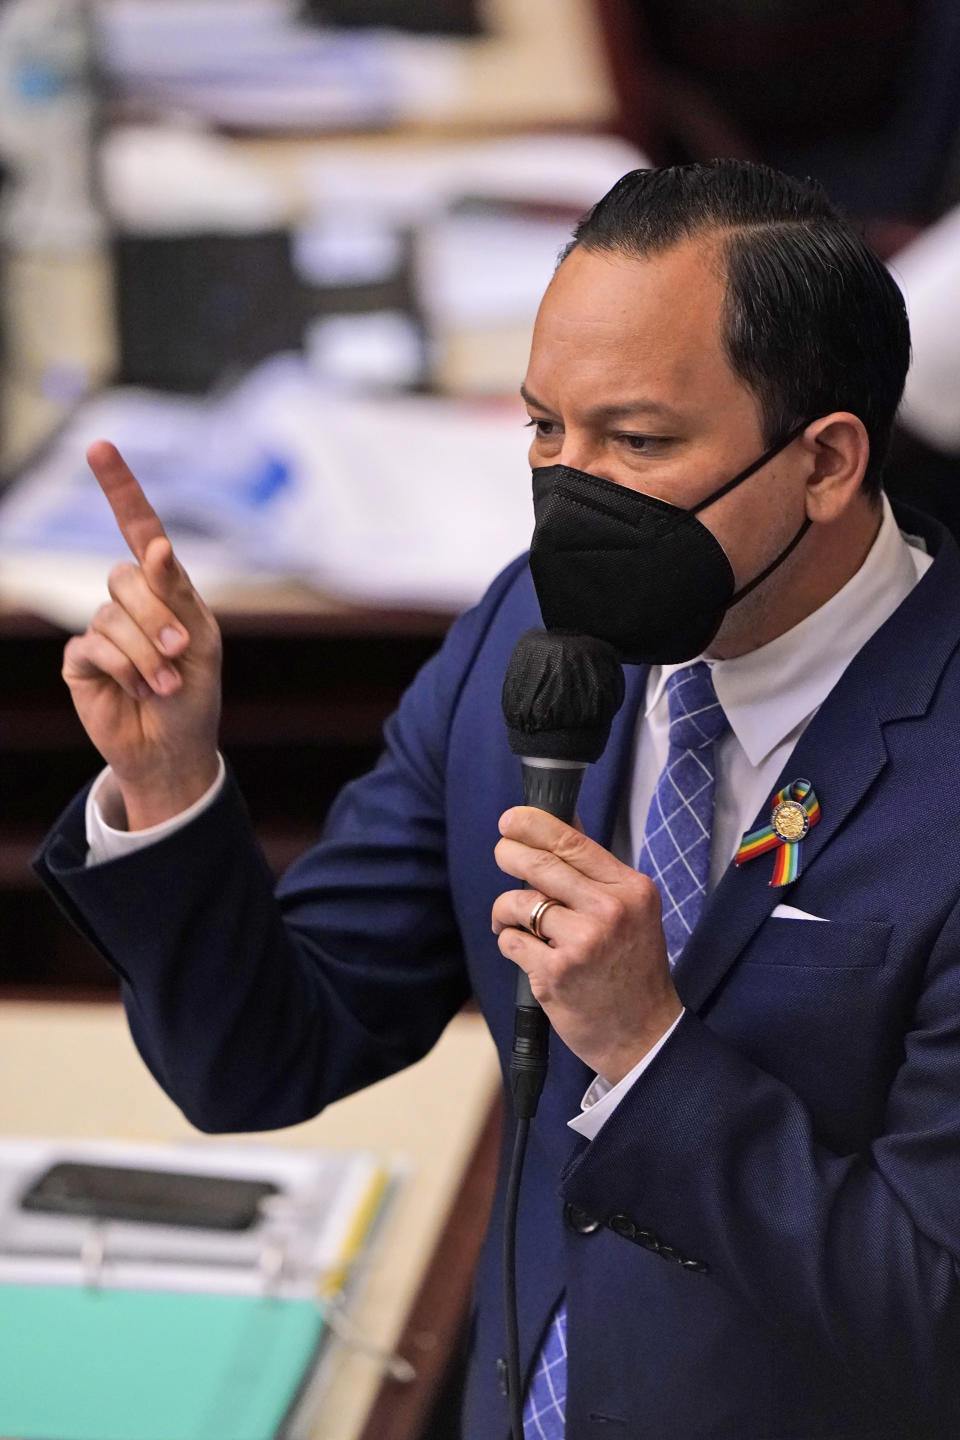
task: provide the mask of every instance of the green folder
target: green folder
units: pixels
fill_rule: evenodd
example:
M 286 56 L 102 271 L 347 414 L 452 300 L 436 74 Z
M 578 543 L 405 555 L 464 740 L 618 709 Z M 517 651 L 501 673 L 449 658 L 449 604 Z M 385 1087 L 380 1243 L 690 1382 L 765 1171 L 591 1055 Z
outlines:
M 269 1440 L 278 1433 L 296 1400 L 316 1354 L 324 1327 L 320 1310 L 312 1301 L 187 1293 L 2 1285 L 0 1289 L 0 1434 L 23 1440 Z

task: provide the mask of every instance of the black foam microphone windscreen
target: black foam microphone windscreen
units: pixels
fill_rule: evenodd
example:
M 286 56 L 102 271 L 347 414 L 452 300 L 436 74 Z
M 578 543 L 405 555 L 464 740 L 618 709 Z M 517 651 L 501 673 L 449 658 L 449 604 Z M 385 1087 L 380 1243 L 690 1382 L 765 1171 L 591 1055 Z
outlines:
M 624 673 L 611 644 L 588 636 L 551 632 L 533 627 L 520 635 L 506 671 L 502 695 L 502 706 L 511 748 L 517 755 L 589 764 L 598 759 L 608 741 L 612 721 L 624 699 Z

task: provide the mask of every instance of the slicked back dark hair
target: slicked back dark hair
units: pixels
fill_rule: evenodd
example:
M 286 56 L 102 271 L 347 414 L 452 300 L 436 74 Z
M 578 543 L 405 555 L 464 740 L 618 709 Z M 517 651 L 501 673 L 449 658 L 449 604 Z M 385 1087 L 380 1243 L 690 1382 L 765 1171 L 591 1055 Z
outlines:
M 863 488 L 879 496 L 883 465 L 909 362 L 909 329 L 903 297 L 892 278 L 815 181 L 795 179 L 763 165 L 725 159 L 705 163 L 634 171 L 624 175 L 578 224 L 570 246 L 643 258 L 689 238 L 714 233 L 719 237 L 727 271 L 723 339 L 732 369 L 752 390 L 760 403 L 765 443 L 771 445 L 795 426 L 839 409 L 860 417 L 869 435 L 870 457 Z

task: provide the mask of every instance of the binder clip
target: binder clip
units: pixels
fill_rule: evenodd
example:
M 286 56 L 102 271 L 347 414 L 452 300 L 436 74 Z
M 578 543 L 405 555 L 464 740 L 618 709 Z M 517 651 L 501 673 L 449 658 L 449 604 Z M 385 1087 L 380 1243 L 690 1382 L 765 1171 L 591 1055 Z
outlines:
M 264 1197 L 257 1205 L 261 1217 L 274 1233 L 269 1232 L 258 1257 L 258 1267 L 265 1298 L 275 1297 L 280 1293 L 283 1281 L 297 1267 L 289 1247 L 298 1227 L 315 1212 L 317 1198 L 311 1195 L 293 1196 L 281 1194 Z M 399 1383 L 408 1384 L 416 1378 L 416 1370 L 409 1361 L 367 1339 L 346 1312 L 346 1296 L 340 1284 L 339 1270 L 317 1276 L 316 1304 L 327 1326 L 343 1344 L 374 1361 L 383 1372 Z
M 318 1305 L 328 1326 L 341 1341 L 352 1349 L 374 1360 L 383 1372 L 399 1383 L 409 1385 L 416 1377 L 415 1367 L 403 1357 L 375 1344 L 367 1339 L 346 1313 L 343 1293 L 328 1300 L 318 1299 Z

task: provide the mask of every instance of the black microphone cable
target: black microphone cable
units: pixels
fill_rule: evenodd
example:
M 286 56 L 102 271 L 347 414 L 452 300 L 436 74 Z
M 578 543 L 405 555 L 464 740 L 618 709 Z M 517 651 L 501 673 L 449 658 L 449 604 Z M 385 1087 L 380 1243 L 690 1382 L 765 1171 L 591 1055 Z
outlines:
M 521 759 L 525 804 L 540 808 L 568 823 L 573 823 L 580 787 L 587 765 L 598 759 L 606 745 L 612 721 L 624 697 L 623 671 L 610 644 L 587 637 L 530 629 L 519 638 L 508 665 L 503 688 L 502 703 L 511 748 Z M 503 1263 L 506 1336 L 507 1383 L 513 1440 L 523 1440 L 516 1274 L 516 1243 L 519 1194 L 530 1124 L 536 1113 L 547 1072 L 549 1033 L 547 1018 L 533 995 L 526 972 L 517 969 L 514 1041 L 509 1071 L 514 1115 L 514 1141 L 505 1199 Z

